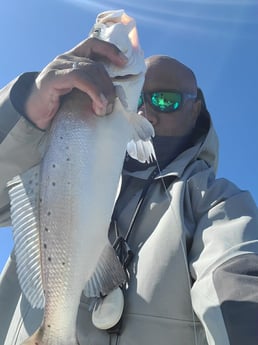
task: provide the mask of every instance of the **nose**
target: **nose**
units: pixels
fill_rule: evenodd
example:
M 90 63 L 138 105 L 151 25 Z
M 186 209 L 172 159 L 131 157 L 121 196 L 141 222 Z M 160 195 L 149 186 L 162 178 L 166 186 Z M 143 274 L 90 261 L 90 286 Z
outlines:
M 138 114 L 142 115 L 143 116 L 154 126 L 156 125 L 158 120 L 157 116 L 152 109 L 145 104 L 143 104 L 138 110 Z

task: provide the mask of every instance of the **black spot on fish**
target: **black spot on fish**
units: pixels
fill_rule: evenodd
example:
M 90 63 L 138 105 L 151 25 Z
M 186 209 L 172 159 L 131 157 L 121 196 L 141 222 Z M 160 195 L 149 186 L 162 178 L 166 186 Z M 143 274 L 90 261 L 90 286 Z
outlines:
M 51 325 L 47 325 L 48 328 L 51 328 Z
M 52 186 L 55 186 L 57 184 L 54 182 L 52 182 Z
M 34 182 L 31 180 L 30 179 L 29 184 L 32 184 Z
M 41 204 L 43 200 L 42 199 L 41 197 L 39 200 Z
M 65 146 L 67 147 L 64 149 L 69 150 L 69 146 Z
M 44 248 L 46 249 L 47 248 L 47 244 L 44 244 Z
M 64 137 L 60 136 L 60 139 L 63 140 L 63 138 Z
M 51 262 L 51 257 L 48 257 L 48 261 Z
M 65 262 L 62 262 L 63 267 L 65 264 Z
M 51 214 L 50 210 L 49 212 L 48 210 L 47 215 L 50 216 Z
M 70 158 L 67 158 L 66 161 L 70 161 Z
M 45 231 L 48 232 L 50 230 L 46 227 L 45 226 Z
M 51 166 L 54 168 L 57 166 L 54 164 Z

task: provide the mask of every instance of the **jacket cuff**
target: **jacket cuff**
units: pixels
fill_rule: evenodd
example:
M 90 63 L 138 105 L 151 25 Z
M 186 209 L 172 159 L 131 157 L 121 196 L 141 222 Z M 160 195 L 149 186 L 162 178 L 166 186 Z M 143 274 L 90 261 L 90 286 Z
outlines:
M 20 119 L 21 117 L 25 118 L 28 126 L 36 128 L 41 132 L 43 131 L 39 129 L 26 117 L 24 110 L 24 106 L 32 86 L 35 79 L 38 74 L 37 72 L 28 72 L 30 73 L 25 73 L 15 79 L 6 86 L 0 91 L 0 107 L 1 111 L 0 122 L 0 143 L 4 140 L 7 135 Z
M 24 117 L 30 122 L 34 125 L 27 117 L 25 110 L 25 107 L 26 101 L 29 95 L 32 88 L 34 82 L 39 73 L 37 72 L 27 72 L 18 77 L 18 78 L 12 88 L 10 94 L 10 98 L 13 105 L 16 110 Z

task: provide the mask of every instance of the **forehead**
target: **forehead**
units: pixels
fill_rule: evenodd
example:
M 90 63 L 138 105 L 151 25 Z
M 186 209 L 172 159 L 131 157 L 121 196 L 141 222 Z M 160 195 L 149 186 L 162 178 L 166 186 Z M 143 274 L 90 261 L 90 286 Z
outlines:
M 144 89 L 146 91 L 162 90 L 169 89 L 173 89 L 184 92 L 196 92 L 196 85 L 195 78 L 191 70 L 176 60 L 170 58 L 164 57 L 154 57 L 146 60 L 147 70 L 145 78 Z

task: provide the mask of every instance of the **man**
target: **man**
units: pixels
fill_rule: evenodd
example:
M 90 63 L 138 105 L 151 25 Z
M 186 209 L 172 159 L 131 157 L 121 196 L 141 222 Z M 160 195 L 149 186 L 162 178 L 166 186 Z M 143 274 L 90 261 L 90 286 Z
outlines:
M 191 70 L 174 59 L 164 56 L 154 56 L 147 59 L 147 74 L 139 104 L 139 112 L 148 118 L 154 127 L 156 135 L 154 142 L 158 164 L 149 165 L 141 164 L 127 157 L 124 165 L 122 189 L 115 208 L 110 228 L 110 241 L 115 242 L 122 237 L 123 258 L 133 253 L 133 258 L 124 263 L 128 271 L 129 280 L 125 288 L 125 310 L 120 324 L 112 330 L 98 330 L 91 322 L 90 302 L 82 295 L 77 321 L 78 341 L 80 345 L 129 344 L 191 345 L 236 344 L 256 345 L 258 341 L 257 321 L 258 309 L 258 237 L 257 233 L 258 215 L 257 208 L 249 193 L 242 191 L 225 179 L 216 180 L 215 175 L 217 164 L 217 139 L 201 92 L 197 87 L 195 76 Z M 39 162 L 42 154 L 41 142 L 60 104 L 61 97 L 75 87 L 80 89 L 90 96 L 95 114 L 101 116 L 111 112 L 115 95 L 113 86 L 101 63 L 91 60 L 104 58 L 121 67 L 127 62 L 115 46 L 95 39 L 88 39 L 67 53 L 58 57 L 39 74 L 31 73 L 22 75 L 1 91 L 0 102 L 1 144 L 0 148 L 1 170 L 1 225 L 9 225 L 9 203 L 4 184 L 11 178 Z M 6 345 L 19 344 L 38 328 L 43 312 L 32 309 L 21 294 L 15 271 L 13 256 L 3 272 L 0 285 L 0 343 Z M 80 60 L 80 68 L 72 69 L 73 63 Z

